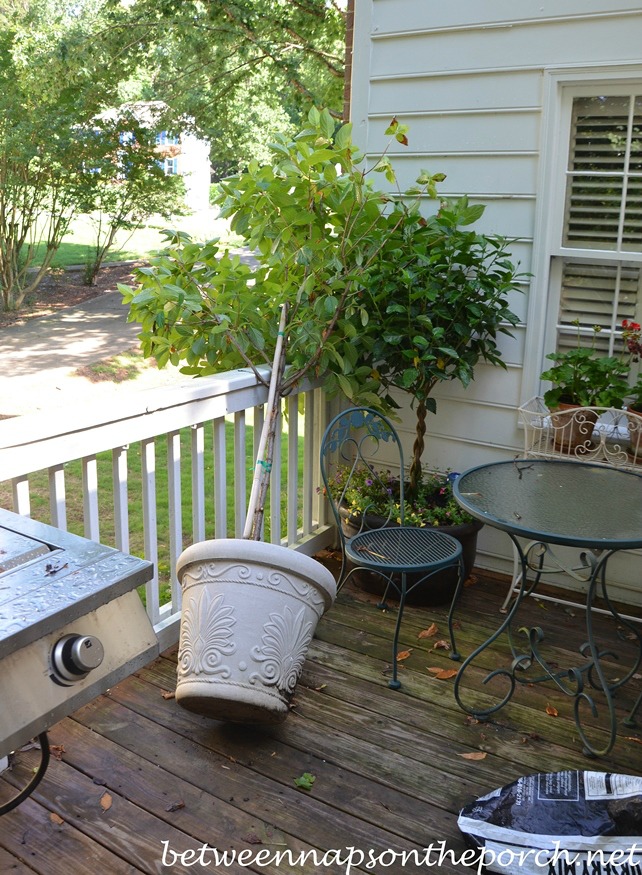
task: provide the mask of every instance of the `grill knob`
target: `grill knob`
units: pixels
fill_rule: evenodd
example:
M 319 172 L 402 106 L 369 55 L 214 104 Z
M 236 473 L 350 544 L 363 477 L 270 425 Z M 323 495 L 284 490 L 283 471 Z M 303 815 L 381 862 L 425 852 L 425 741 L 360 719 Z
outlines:
M 89 672 L 101 664 L 104 657 L 104 649 L 99 639 L 93 636 L 86 636 L 75 634 L 64 635 L 53 647 L 52 658 L 53 679 L 63 685 L 68 686 L 85 678 Z

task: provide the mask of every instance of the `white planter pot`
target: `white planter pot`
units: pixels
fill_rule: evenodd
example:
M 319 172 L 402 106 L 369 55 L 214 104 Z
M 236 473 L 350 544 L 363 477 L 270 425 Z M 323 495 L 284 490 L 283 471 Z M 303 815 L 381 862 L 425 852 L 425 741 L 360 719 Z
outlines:
M 336 593 L 336 583 L 331 573 L 316 560 L 287 548 L 256 541 L 237 539 L 219 539 L 197 543 L 186 549 L 178 559 L 177 574 L 183 590 L 183 601 L 177 673 L 176 700 L 186 709 L 222 720 L 252 723 L 278 723 L 287 717 L 291 697 L 302 670 L 308 646 L 313 637 L 318 620 L 333 604 Z

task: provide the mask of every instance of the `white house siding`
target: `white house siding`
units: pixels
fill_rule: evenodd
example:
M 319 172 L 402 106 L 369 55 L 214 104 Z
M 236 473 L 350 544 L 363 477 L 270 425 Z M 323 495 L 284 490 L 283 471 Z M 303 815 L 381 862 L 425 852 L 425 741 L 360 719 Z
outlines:
M 518 239 L 512 253 L 524 272 L 537 274 L 537 238 L 545 224 L 542 208 L 546 176 L 541 159 L 547 136 L 547 76 L 552 70 L 571 71 L 604 67 L 616 71 L 628 64 L 642 70 L 642 4 L 620 0 L 470 0 L 356 0 L 351 114 L 355 138 L 371 161 L 379 155 L 386 140 L 384 131 L 393 115 L 409 126 L 409 147 L 396 146 L 391 152 L 402 188 L 414 182 L 421 169 L 448 174 L 439 191 L 446 196 L 469 195 L 471 201 L 488 205 L 478 230 Z M 541 368 L 543 325 L 546 315 L 543 282 L 536 274 L 523 282 L 523 295 L 514 295 L 513 308 L 522 320 L 513 337 L 501 341 L 507 370 L 480 365 L 475 380 L 468 389 L 446 384 L 437 391 L 438 414 L 429 418 L 425 460 L 431 467 L 461 470 L 474 465 L 511 458 L 521 451 L 523 441 L 516 410 L 538 387 L 535 379 Z M 507 536 L 485 529 L 480 540 L 479 565 L 503 572 L 512 568 L 512 554 Z M 639 557 L 628 556 L 614 564 L 621 596 L 636 601 L 634 581 L 639 577 Z M 414 414 L 406 410 L 400 429 L 410 451 Z M 426 200 L 426 212 L 435 207 Z

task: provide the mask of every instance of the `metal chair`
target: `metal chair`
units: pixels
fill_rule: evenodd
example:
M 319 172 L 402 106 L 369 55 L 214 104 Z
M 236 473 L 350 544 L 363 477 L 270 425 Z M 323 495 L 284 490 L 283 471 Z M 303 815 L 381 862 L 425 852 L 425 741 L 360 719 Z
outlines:
M 397 676 L 397 653 L 399 633 L 407 595 L 418 586 L 428 585 L 432 576 L 445 568 L 454 567 L 458 569 L 457 585 L 448 616 L 448 625 L 453 659 L 460 659 L 455 646 L 453 627 L 453 611 L 463 584 L 464 569 L 461 543 L 435 528 L 424 528 L 404 525 L 404 464 L 402 447 L 398 435 L 388 419 L 373 409 L 355 406 L 337 415 L 327 427 L 321 445 L 321 471 L 326 495 L 329 500 L 340 538 L 342 559 L 338 589 L 357 571 L 376 573 L 387 582 L 379 608 L 388 609 L 386 598 L 392 586 L 400 600 L 393 640 L 392 677 L 388 685 L 395 690 L 402 686 Z M 360 500 L 357 513 L 349 498 L 365 482 L 370 495 L 376 493 L 377 498 Z M 392 468 L 399 476 L 392 475 L 387 468 Z

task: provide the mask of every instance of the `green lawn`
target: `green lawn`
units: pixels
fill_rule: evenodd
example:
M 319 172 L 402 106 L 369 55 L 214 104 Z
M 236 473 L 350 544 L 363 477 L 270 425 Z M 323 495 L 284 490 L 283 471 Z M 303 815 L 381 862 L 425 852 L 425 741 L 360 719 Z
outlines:
M 114 247 L 107 253 L 106 262 L 149 258 L 165 245 L 160 233 L 166 228 L 177 229 L 190 233 L 196 240 L 204 240 L 213 237 L 229 240 L 233 245 L 237 242 L 229 233 L 228 221 L 214 218 L 216 214 L 213 210 L 208 216 L 184 216 L 168 221 L 159 218 L 151 220 L 148 225 L 133 233 L 125 231 L 118 233 Z M 73 221 L 68 232 L 54 258 L 52 266 L 60 268 L 84 264 L 90 256 L 95 240 L 95 230 L 89 215 L 81 215 Z M 40 248 L 44 253 L 44 244 Z M 39 263 L 38 254 L 35 263 Z

